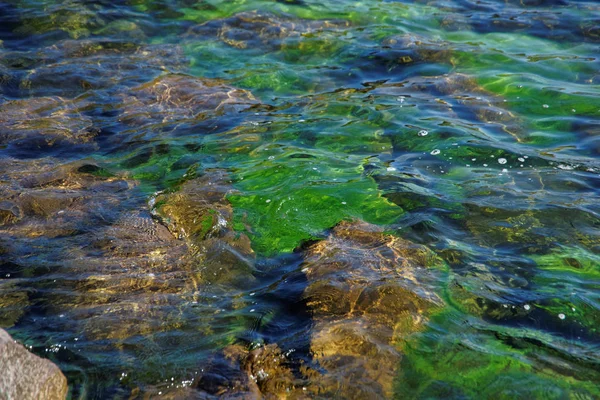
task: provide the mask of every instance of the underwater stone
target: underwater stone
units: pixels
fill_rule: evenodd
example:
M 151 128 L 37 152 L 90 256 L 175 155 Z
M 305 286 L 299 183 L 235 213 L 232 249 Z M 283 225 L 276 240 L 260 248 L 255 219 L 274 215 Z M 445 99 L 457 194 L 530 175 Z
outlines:
M 24 346 L 15 342 L 6 331 L 0 328 L 0 363 L 2 370 L 0 377 L 0 397 L 10 399 L 35 400 L 39 399 L 50 400 L 61 400 L 66 398 L 68 389 L 67 380 L 58 367 L 48 360 L 43 359 L 27 351 Z
M 131 41 L 91 40 L 79 41 L 65 40 L 40 51 L 41 56 L 40 65 L 30 70 L 20 83 L 20 90 L 30 95 L 53 94 L 64 96 L 75 96 L 91 90 L 110 89 L 111 103 L 116 102 L 112 95 L 118 92 L 117 87 L 138 85 L 157 75 L 167 72 L 176 72 L 186 68 L 189 62 L 181 47 L 174 45 L 140 45 Z
M 85 102 L 68 100 L 58 97 L 42 97 L 21 100 L 7 101 L 0 105 L 0 145 L 7 146 L 18 149 L 28 150 L 36 148 L 50 149 L 81 145 L 85 145 L 93 148 L 93 140 L 97 133 L 90 118 L 83 115 L 80 110 L 85 106 Z

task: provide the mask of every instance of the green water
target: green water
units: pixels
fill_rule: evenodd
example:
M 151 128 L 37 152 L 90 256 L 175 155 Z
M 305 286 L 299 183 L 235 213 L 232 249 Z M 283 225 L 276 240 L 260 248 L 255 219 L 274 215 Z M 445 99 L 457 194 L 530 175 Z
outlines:
M 38 354 L 57 362 L 69 380 L 71 398 L 127 398 L 146 395 L 219 396 L 215 381 L 227 387 L 230 371 L 217 361 L 232 343 L 251 349 L 259 344 L 277 344 L 288 357 L 287 364 L 298 378 L 297 389 L 311 382 L 298 376 L 303 362 L 332 377 L 349 373 L 319 365 L 311 350 L 323 320 L 302 297 L 313 282 L 304 265 L 311 248 L 343 221 L 358 220 L 379 226 L 387 235 L 425 246 L 439 257 L 427 289 L 440 300 L 423 314 L 418 329 L 408 329 L 391 343 L 397 353 L 387 398 L 489 398 L 600 399 L 600 202 L 600 6 L 592 1 L 433 0 L 429 1 L 137 1 L 0 1 L 0 325 Z M 203 189 L 185 185 L 222 170 L 227 177 L 218 212 L 192 206 L 182 216 L 161 214 L 162 207 L 178 195 L 200 198 Z M 176 244 L 144 245 L 144 240 L 118 230 L 138 227 L 126 218 L 138 212 L 163 224 L 196 229 Z M 219 212 L 226 216 L 242 261 L 203 255 Z M 169 93 L 160 84 L 174 75 L 208 80 L 208 89 L 186 83 Z M 195 260 L 183 268 L 184 246 L 193 249 Z M 247 236 L 252 251 L 241 244 Z

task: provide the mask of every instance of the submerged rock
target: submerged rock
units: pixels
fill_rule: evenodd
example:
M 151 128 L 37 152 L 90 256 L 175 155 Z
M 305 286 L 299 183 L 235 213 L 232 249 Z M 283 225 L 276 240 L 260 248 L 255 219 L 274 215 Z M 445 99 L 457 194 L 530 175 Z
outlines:
M 199 387 L 226 397 L 249 396 L 268 398 L 343 398 L 348 399 L 391 398 L 393 394 L 393 382 L 402 357 L 402 345 L 413 334 L 423 329 L 430 314 L 445 304 L 434 291 L 436 276 L 433 269 L 443 263 L 427 248 L 385 233 L 379 227 L 361 222 L 342 222 L 334 228 L 328 238 L 308 247 L 301 267 L 309 283 L 304 293 L 304 300 L 313 314 L 313 324 L 310 340 L 311 363 L 293 361 L 273 343 L 250 351 L 237 345 L 225 349 L 224 357 L 230 362 L 215 369 L 227 369 L 227 375 L 234 378 L 211 379 L 211 373 L 199 380 Z
M 20 318 L 25 313 L 25 309 L 29 306 L 29 298 L 28 294 L 11 281 L 0 281 L 0 327 L 9 328 L 15 325 Z
M 83 162 L 59 165 L 53 159 L 23 160 L 5 159 L 0 164 L 0 204 L 5 212 L 4 224 L 0 226 L 0 262 L 7 263 L 6 272 L 11 274 L 0 287 L 0 305 L 4 306 L 0 316 L 0 325 L 11 326 L 31 309 L 41 307 L 54 328 L 83 333 L 90 340 L 108 340 L 111 345 L 119 345 L 133 337 L 151 337 L 155 334 L 178 331 L 202 319 L 202 329 L 210 330 L 210 323 L 227 317 L 226 309 L 234 296 L 214 296 L 207 293 L 225 293 L 254 283 L 254 255 L 247 237 L 231 230 L 231 209 L 225 197 L 230 189 L 224 171 L 206 171 L 202 177 L 188 181 L 177 192 L 160 195 L 154 211 L 150 209 L 134 182 L 111 174 L 100 166 Z M 35 279 L 19 279 L 23 271 L 32 271 L 36 268 L 43 268 Z M 195 231 L 203 227 L 203 216 L 210 216 L 208 231 Z M 151 210 L 167 221 L 168 228 L 151 215 Z M 51 278 L 52 274 L 63 274 L 71 278 L 58 281 Z M 143 346 L 129 346 L 130 351 L 144 352 Z M 27 294 L 33 291 L 45 293 L 32 299 Z
M 435 274 L 428 268 L 441 265 L 441 261 L 427 248 L 385 233 L 379 227 L 360 222 L 343 222 L 335 227 L 327 239 L 309 247 L 302 269 L 306 274 L 309 284 L 305 292 L 305 298 L 315 320 L 311 342 L 311 350 L 315 361 L 327 371 L 317 379 L 319 395 L 334 394 L 349 398 L 391 397 L 395 371 L 401 358 L 401 346 L 410 334 L 422 329 L 429 313 L 444 303 L 434 291 Z
M 65 377 L 57 366 L 48 360 L 43 359 L 27 351 L 25 347 L 14 341 L 6 331 L 0 329 L 0 365 L 2 369 L 0 376 L 0 397 L 8 399 L 34 400 L 38 399 L 53 400 L 61 400 L 66 398 L 68 390 L 67 381 Z
M 257 11 L 239 13 L 231 17 L 219 20 L 212 20 L 192 28 L 188 32 L 188 36 L 195 37 L 210 37 L 215 36 L 227 45 L 241 49 L 256 49 L 274 51 L 281 48 L 285 39 L 293 37 L 299 37 L 305 34 L 317 32 L 329 29 L 338 29 L 349 26 L 349 22 L 341 20 L 302 20 L 289 15 L 276 15 L 272 13 Z
M 34 68 L 29 68 L 26 76 L 21 80 L 20 89 L 30 95 L 45 94 L 54 94 L 64 96 L 75 96 L 91 90 L 114 89 L 118 87 L 140 84 L 155 76 L 165 72 L 176 72 L 185 68 L 189 62 L 184 54 L 182 48 L 176 45 L 140 45 L 130 41 L 104 40 L 92 40 L 78 41 L 66 40 L 44 49 L 40 53 Z
M 27 153 L 34 152 L 56 150 L 56 151 L 69 150 L 83 146 L 94 148 L 94 138 L 98 132 L 94 127 L 91 119 L 81 113 L 82 108 L 86 105 L 84 101 L 68 100 L 58 97 L 41 97 L 21 100 L 7 101 L 0 105 L 0 146 L 6 147 L 14 151 Z
M 258 103 L 250 92 L 229 86 L 224 81 L 216 79 L 203 79 L 185 75 L 169 74 L 157 78 L 150 82 L 137 87 L 130 91 L 123 99 L 121 107 L 122 113 L 120 119 L 125 122 L 137 126 L 157 125 L 172 122 L 183 122 L 196 119 L 200 121 L 209 117 L 221 116 L 227 113 L 236 113 Z
M 152 201 L 155 205 L 154 211 L 164 222 L 175 236 L 181 239 L 185 239 L 194 250 L 197 255 L 199 264 L 198 272 L 202 282 L 247 284 L 254 281 L 253 273 L 254 269 L 254 255 L 249 238 L 245 234 L 234 231 L 232 227 L 233 210 L 226 196 L 233 191 L 227 175 L 223 170 L 206 171 L 204 176 L 187 181 L 176 193 L 160 194 Z

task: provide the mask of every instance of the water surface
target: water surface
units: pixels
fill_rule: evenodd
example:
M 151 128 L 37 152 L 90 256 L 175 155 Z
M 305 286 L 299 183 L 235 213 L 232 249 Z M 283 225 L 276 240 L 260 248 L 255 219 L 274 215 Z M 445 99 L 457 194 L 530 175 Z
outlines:
M 287 392 L 291 398 L 344 396 L 355 370 L 327 362 L 348 358 L 358 360 L 373 397 L 424 398 L 600 398 L 600 202 L 600 7 L 596 2 L 572 0 L 336 1 L 105 1 L 0 1 L 0 325 L 36 353 L 57 362 L 69 380 L 71 398 L 215 397 L 243 392 L 238 381 L 249 371 L 266 397 Z M 288 380 L 278 386 L 265 376 L 254 376 L 256 365 L 231 355 L 276 345 L 282 361 L 271 368 Z M 379 303 L 346 311 L 320 307 L 332 298 L 344 302 L 370 285 L 380 292 Z M 348 270 L 322 267 L 337 256 Z M 358 323 L 365 334 L 358 342 L 343 329 L 354 332 Z M 378 362 L 391 372 L 385 379 L 375 373 Z M 332 353 L 325 359 L 315 350 L 325 343 Z M 387 273 L 401 265 L 400 277 Z

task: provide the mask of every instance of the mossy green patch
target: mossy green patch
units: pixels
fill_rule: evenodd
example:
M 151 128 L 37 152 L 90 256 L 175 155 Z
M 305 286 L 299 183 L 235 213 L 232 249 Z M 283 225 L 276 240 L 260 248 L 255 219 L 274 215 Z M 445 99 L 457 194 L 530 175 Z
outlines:
M 249 170 L 238 171 L 236 186 L 243 194 L 229 196 L 229 200 L 234 207 L 236 223 L 245 223 L 248 227 L 254 250 L 263 254 L 274 254 L 280 252 L 292 252 L 302 241 L 318 237 L 325 231 L 344 219 L 359 218 L 372 223 L 385 224 L 393 223 L 403 213 L 402 209 L 383 198 L 375 183 L 371 179 L 361 176 L 361 166 L 350 168 L 345 162 L 335 165 L 319 162 L 312 159 L 295 159 L 289 158 L 284 162 L 266 162 Z
M 572 375 L 563 374 L 561 369 L 570 363 L 569 357 L 562 352 L 559 345 L 554 349 L 552 336 L 528 330 L 481 325 L 475 331 L 472 324 L 463 324 L 464 318 L 453 311 L 446 310 L 437 315 L 433 322 L 446 332 L 443 338 L 432 332 L 426 332 L 420 335 L 418 340 L 408 342 L 395 384 L 396 396 L 404 398 L 456 398 L 511 399 L 518 397 L 553 399 L 574 398 L 594 398 L 600 395 L 600 391 L 594 381 L 598 379 L 598 372 L 580 369 Z M 562 364 L 549 364 L 537 355 L 542 350 L 553 354 Z M 579 375 L 579 370 L 585 373 Z

